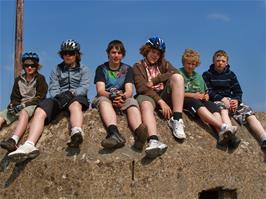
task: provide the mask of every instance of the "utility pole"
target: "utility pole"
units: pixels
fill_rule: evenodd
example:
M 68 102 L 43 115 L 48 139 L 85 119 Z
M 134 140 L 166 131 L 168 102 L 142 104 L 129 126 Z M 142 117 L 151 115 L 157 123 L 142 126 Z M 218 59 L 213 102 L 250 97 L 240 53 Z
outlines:
M 15 55 L 14 74 L 14 78 L 15 78 L 21 74 L 22 68 L 21 63 L 21 59 L 23 48 L 23 24 L 24 6 L 24 0 L 16 0 L 16 18 L 15 43 Z

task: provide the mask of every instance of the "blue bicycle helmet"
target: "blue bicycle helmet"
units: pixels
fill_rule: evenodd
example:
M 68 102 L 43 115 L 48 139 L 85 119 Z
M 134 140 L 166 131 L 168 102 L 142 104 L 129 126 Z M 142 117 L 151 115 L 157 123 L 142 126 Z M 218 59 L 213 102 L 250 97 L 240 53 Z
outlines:
M 157 49 L 163 52 L 165 52 L 166 46 L 164 42 L 161 38 L 157 37 L 152 37 L 148 39 L 146 43 L 147 44 L 148 44 Z
M 61 51 L 80 51 L 80 44 L 74 40 L 73 39 L 69 39 L 67 40 L 62 42 L 61 47 Z
M 39 60 L 39 56 L 35 53 L 31 52 L 27 52 L 23 54 L 21 60 L 22 58 L 22 62 L 23 62 L 28 59 L 30 59 L 36 61 L 38 64 Z

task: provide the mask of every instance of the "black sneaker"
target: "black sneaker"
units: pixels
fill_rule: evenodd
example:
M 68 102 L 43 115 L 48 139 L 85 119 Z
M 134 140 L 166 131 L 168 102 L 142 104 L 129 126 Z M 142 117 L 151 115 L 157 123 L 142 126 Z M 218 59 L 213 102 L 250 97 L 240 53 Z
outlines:
M 5 148 L 8 152 L 12 152 L 16 150 L 17 148 L 15 140 L 11 138 L 10 138 L 6 140 L 5 140 L 1 142 L 0 141 L 0 145 L 4 150 Z
M 261 149 L 266 151 L 266 140 L 264 140 L 261 144 Z
M 118 132 L 114 131 L 114 132 L 108 134 L 106 138 L 101 142 L 102 147 L 109 149 L 113 149 L 123 147 L 125 145 L 125 141 L 126 142 L 124 137 Z
M 81 143 L 83 142 L 83 138 L 82 133 L 79 132 L 74 134 L 71 136 L 71 139 L 69 143 L 67 143 L 68 146 L 72 148 L 78 148 Z
M 241 139 L 235 135 L 233 135 L 229 141 L 228 143 L 228 147 L 231 149 L 236 149 L 239 145 L 241 143 Z

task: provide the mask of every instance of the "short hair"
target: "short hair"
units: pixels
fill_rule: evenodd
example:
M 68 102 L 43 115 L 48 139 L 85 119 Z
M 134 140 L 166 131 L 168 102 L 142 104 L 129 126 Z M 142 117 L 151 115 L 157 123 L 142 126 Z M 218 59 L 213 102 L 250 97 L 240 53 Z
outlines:
M 161 55 L 159 59 L 159 62 L 161 62 L 164 57 L 165 54 L 166 53 L 158 49 L 153 47 L 149 44 L 146 44 L 141 47 L 139 53 L 140 51 L 140 54 L 144 56 L 145 58 L 151 49 L 156 49 L 160 51 L 161 53 Z
M 198 66 L 200 63 L 200 57 L 199 53 L 195 50 L 191 48 L 188 48 L 187 50 L 186 48 L 182 56 L 182 64 L 185 65 L 183 64 L 187 61 L 196 62 L 196 66 Z
M 215 62 L 215 58 L 222 56 L 226 57 L 227 61 L 229 61 L 229 57 L 226 51 L 222 50 L 219 50 L 215 52 L 213 56 L 213 62 Z
M 110 42 L 109 43 L 106 50 L 107 54 L 109 54 L 112 49 L 115 48 L 115 49 L 120 51 L 122 53 L 123 57 L 126 55 L 126 52 L 123 42 L 119 40 L 113 40 Z

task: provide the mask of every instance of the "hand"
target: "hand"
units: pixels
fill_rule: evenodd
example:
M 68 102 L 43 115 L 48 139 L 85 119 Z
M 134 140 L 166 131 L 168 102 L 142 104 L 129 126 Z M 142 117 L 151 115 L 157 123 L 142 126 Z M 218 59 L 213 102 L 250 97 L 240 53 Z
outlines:
M 238 100 L 234 99 L 231 99 L 230 102 L 230 109 L 232 112 L 236 112 L 235 111 L 238 106 Z
M 209 100 L 209 96 L 208 93 L 205 93 L 203 99 L 203 100 L 208 101 Z
M 71 100 L 72 100 L 74 96 L 71 91 L 67 91 L 63 92 L 59 94 L 58 93 L 55 97 L 55 101 L 56 100 L 58 104 L 60 109 L 62 109 L 67 105 L 68 105 Z
M 148 81 L 146 85 L 148 88 L 152 88 L 153 86 L 153 82 L 152 81 Z
M 114 98 L 112 99 L 112 103 L 114 107 L 119 108 L 121 108 L 123 106 L 126 99 L 126 96 L 121 92 L 122 93 L 118 93 L 118 95 Z
M 224 97 L 224 99 L 223 97 L 221 101 L 225 104 L 225 105 L 227 109 L 230 109 L 230 98 Z
M 24 107 L 25 109 L 25 105 L 23 104 L 19 104 L 15 106 L 14 107 L 11 103 L 8 107 L 8 112 L 13 115 L 15 115 L 20 112 Z
M 161 108 L 163 116 L 165 117 L 163 118 L 169 119 L 170 119 L 170 118 L 172 115 L 172 110 L 171 109 L 165 101 L 161 99 L 161 100 L 158 101 L 159 104 Z
M 206 94 L 198 92 L 197 92 L 195 93 L 194 94 L 194 98 L 199 100 L 203 100 L 204 99 L 204 95 Z

